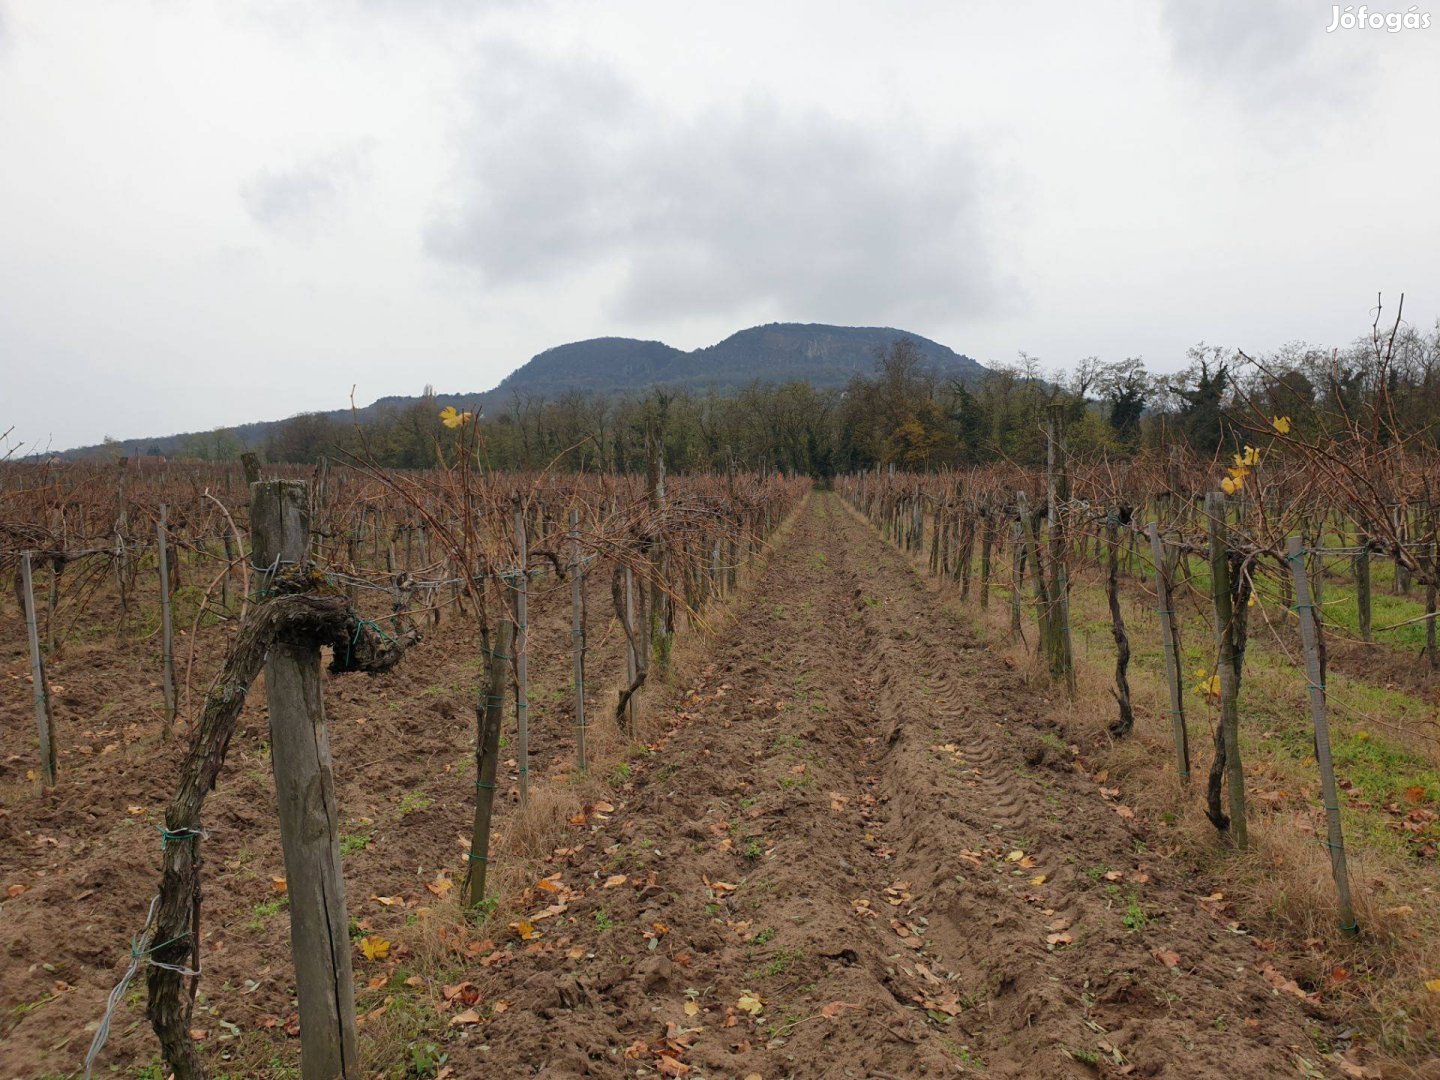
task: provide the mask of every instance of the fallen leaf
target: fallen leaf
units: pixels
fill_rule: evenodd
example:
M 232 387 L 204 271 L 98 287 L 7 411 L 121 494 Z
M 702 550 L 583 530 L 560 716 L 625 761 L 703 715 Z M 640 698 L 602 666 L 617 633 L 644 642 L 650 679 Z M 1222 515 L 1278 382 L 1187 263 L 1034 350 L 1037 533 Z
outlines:
M 471 1025 L 483 1023 L 483 1018 L 479 1011 L 473 1008 L 470 1008 L 450 1018 L 449 1025 L 453 1026 L 462 1025 Z
M 762 998 L 755 992 L 746 990 L 742 992 L 737 1002 L 737 1008 L 748 1013 L 753 1016 L 758 1016 L 763 1010 L 764 1004 Z
M 607 889 L 617 887 L 623 884 L 627 881 L 627 876 L 623 874 L 616 874 L 607 878 L 602 887 Z
M 685 1002 L 683 1007 L 685 1015 L 692 1017 L 697 1015 L 700 1011 L 700 1007 L 696 1001 L 690 1000 Z
M 383 960 L 388 956 L 390 948 L 390 942 L 383 938 L 372 936 L 366 936 L 360 940 L 360 948 L 367 960 Z
M 13 898 L 18 896 L 27 891 L 28 887 L 22 884 L 13 884 L 8 886 L 6 892 L 8 898 Z
M 390 907 L 400 905 L 404 902 L 402 897 L 392 897 L 373 895 L 370 898 L 384 906 Z
M 277 893 L 286 893 L 288 888 L 286 877 L 272 877 L 272 890 Z
M 537 939 L 542 936 L 542 932 L 537 929 L 532 922 L 523 920 L 509 925 L 523 941 L 529 941 Z
M 1063 946 L 1073 943 L 1073 936 L 1068 933 L 1052 933 L 1045 938 L 1047 944 L 1051 946 Z
M 832 1019 L 840 1015 L 846 1010 L 862 1008 L 859 1004 L 849 1003 L 842 1001 L 834 1001 L 822 1007 L 819 1014 L 826 1019 Z
M 1432 993 L 1440 994 L 1440 979 L 1433 979 L 1425 981 L 1424 985 L 1426 990 Z
M 1173 950 L 1160 948 L 1152 951 L 1152 956 L 1164 966 L 1168 968 L 1177 968 L 1180 962 L 1179 954 Z

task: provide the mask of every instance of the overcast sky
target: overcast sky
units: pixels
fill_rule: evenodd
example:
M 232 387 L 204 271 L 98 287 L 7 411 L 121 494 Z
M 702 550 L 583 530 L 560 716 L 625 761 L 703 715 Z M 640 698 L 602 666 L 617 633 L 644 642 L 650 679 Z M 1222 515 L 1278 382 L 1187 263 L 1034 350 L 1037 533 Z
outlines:
M 1308 0 L 1020 2 L 511 0 L 0 0 L 0 432 L 54 448 L 280 417 L 395 393 L 486 390 L 542 348 L 587 337 L 625 334 L 695 348 L 762 321 L 904 326 L 986 362 L 1011 362 L 1022 349 L 1054 369 L 1091 354 L 1174 370 L 1198 340 L 1262 351 L 1295 340 L 1342 345 L 1367 328 L 1375 294 L 1406 295 L 1407 312 L 1422 326 L 1440 316 L 1440 0 L 1419 0 L 1432 29 L 1328 31 L 1332 5 Z

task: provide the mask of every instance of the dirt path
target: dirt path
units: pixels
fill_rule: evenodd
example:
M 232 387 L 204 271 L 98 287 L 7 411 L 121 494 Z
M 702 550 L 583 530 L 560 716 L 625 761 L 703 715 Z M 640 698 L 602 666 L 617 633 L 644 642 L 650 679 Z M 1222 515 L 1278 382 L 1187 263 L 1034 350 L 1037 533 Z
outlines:
M 591 814 L 555 857 L 550 885 L 534 892 L 534 912 L 561 906 L 506 963 L 472 973 L 485 1023 L 455 1026 L 462 1040 L 450 1047 L 454 1075 L 797 1077 L 907 1077 L 924 1075 L 1216 1077 L 1331 1074 L 1315 1042 L 1329 1025 L 1284 975 L 1285 961 L 1227 921 L 1209 883 L 1153 848 L 1148 832 L 1079 768 L 1048 722 L 1056 707 L 1028 689 L 941 606 L 919 577 L 834 495 L 817 494 L 717 642 L 702 678 L 662 714 L 673 727 L 617 790 L 611 811 Z

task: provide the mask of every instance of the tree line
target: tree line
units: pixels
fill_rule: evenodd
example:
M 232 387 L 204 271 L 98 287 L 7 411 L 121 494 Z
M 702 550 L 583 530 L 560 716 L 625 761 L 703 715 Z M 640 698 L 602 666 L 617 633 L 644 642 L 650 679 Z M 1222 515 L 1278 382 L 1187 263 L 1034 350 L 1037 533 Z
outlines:
M 805 382 L 759 383 L 727 395 L 660 388 L 621 398 L 574 392 L 553 398 L 522 394 L 480 418 L 479 454 L 489 468 L 636 472 L 645 469 L 647 437 L 662 437 L 668 469 L 685 473 L 743 468 L 823 477 L 884 466 L 923 471 L 1009 461 L 1026 467 L 1044 462 L 1047 406 L 1063 405 L 1071 452 L 1124 454 L 1182 444 L 1204 457 L 1239 450 L 1247 426 L 1266 417 L 1288 417 L 1298 436 L 1336 432 L 1361 413 L 1384 416 L 1395 432 L 1417 432 L 1433 448 L 1440 419 L 1440 326 L 1424 331 L 1402 325 L 1390 340 L 1369 336 L 1341 350 L 1294 345 L 1257 357 L 1201 343 L 1188 351 L 1186 368 L 1175 374 L 1151 373 L 1139 357 L 1107 362 L 1088 356 L 1068 372 L 1048 375 L 1031 355 L 963 381 L 941 378 L 926 367 L 915 343 L 903 338 L 877 353 L 874 371 L 838 389 L 819 389 Z M 296 463 L 355 456 L 391 468 L 430 468 L 453 452 L 432 390 L 407 405 L 388 407 L 361 424 L 320 414 L 299 415 L 271 428 L 261 447 L 270 461 Z M 184 455 L 216 461 L 238 455 L 240 441 L 223 430 L 192 438 Z

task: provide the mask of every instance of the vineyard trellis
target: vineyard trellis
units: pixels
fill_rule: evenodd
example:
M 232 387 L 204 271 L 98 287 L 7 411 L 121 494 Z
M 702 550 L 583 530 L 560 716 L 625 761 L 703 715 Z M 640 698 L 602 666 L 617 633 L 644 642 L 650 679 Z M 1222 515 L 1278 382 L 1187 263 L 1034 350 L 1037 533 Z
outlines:
M 486 664 L 476 695 L 476 790 L 465 898 L 471 907 L 483 905 L 505 699 L 516 706 L 521 801 L 528 798 L 525 608 L 532 585 L 571 593 L 577 769 L 585 769 L 586 612 L 582 580 L 609 569 L 619 622 L 634 658 L 634 671 L 617 693 L 614 715 L 631 733 L 652 663 L 666 664 L 678 613 L 700 624 L 709 602 L 737 587 L 737 573 L 809 489 L 807 480 L 735 472 L 723 477 L 645 477 L 488 473 L 462 452 L 459 464 L 411 474 L 379 469 L 362 461 L 270 469 L 263 483 L 253 459 L 238 467 L 142 462 L 64 465 L 6 463 L 0 467 L 0 573 L 15 574 L 17 602 L 31 618 L 41 783 L 65 783 L 46 764 L 65 735 L 48 726 L 46 662 L 81 631 L 135 639 L 161 638 L 159 715 L 166 731 L 173 716 L 191 745 L 162 831 L 165 869 L 125 983 L 148 967 L 151 1018 L 170 1069 L 181 1079 L 204 1075 L 188 1031 L 203 962 L 199 936 L 204 794 L 215 784 L 248 688 L 265 664 L 302 1015 L 302 1058 L 307 1075 L 359 1075 L 354 1049 L 354 1011 L 335 815 L 325 804 L 329 770 L 318 675 L 319 645 L 330 648 L 332 671 L 387 671 L 441 619 L 472 619 Z M 227 656 L 192 717 L 190 702 L 198 641 L 212 643 L 222 634 Z M 266 493 L 274 491 L 287 507 L 283 541 L 264 539 Z M 189 621 L 183 676 L 173 676 L 174 628 Z M 48 603 L 33 602 L 32 565 L 47 568 Z M 153 566 L 159 588 L 146 598 L 141 574 Z M 113 581 L 116 609 L 108 610 L 101 595 Z M 102 1045 L 108 1022 L 97 1032 L 92 1061 Z
M 1150 595 L 1158 626 L 1176 775 L 1186 785 L 1191 773 L 1177 604 L 1186 600 L 1208 615 L 1214 630 L 1210 659 L 1193 690 L 1215 708 L 1214 756 L 1205 791 L 1207 817 L 1240 850 L 1248 844 L 1239 708 L 1251 612 L 1259 606 L 1270 633 L 1295 656 L 1309 696 L 1324 833 L 1338 895 L 1339 926 L 1346 934 L 1358 933 L 1350 891 L 1327 717 L 1332 700 L 1325 683 L 1326 639 L 1347 634 L 1326 612 L 1321 592 L 1330 565 L 1348 560 L 1357 612 L 1354 640 L 1367 643 L 1413 622 L 1424 622 L 1424 656 L 1431 669 L 1440 668 L 1436 645 L 1436 544 L 1440 459 L 1400 442 L 1354 442 L 1343 456 L 1332 443 L 1308 445 L 1287 437 L 1288 422 L 1275 417 L 1255 431 L 1269 436 L 1263 450 L 1248 446 L 1228 467 L 1171 450 L 1163 457 L 1069 461 L 1052 425 L 1050 467 L 1042 472 L 1003 466 L 920 474 L 878 469 L 837 479 L 837 489 L 891 541 L 917 555 L 927 549 L 930 572 L 958 581 L 962 599 L 968 597 L 973 535 L 994 522 L 1010 522 L 995 535 L 1008 539 L 1011 638 L 1028 643 L 1021 620 L 1028 573 L 1038 636 L 1033 651 L 1050 678 L 1073 693 L 1074 670 L 1067 646 L 1069 583 L 1092 575 L 1104 583 L 1115 648 L 1114 696 L 1118 714 L 1110 734 L 1123 739 L 1134 722 L 1129 690 L 1130 636 L 1119 601 L 1121 568 Z M 1397 592 L 1423 588 L 1423 614 L 1388 626 L 1372 625 L 1371 560 L 1390 559 Z M 1282 603 L 1297 634 L 1269 623 L 1267 605 Z M 992 553 L 979 565 L 981 598 L 995 585 Z

